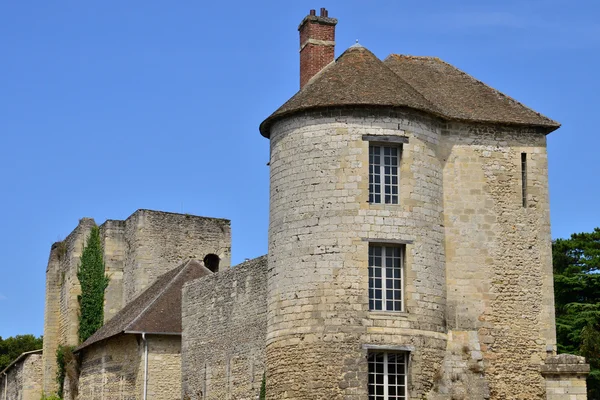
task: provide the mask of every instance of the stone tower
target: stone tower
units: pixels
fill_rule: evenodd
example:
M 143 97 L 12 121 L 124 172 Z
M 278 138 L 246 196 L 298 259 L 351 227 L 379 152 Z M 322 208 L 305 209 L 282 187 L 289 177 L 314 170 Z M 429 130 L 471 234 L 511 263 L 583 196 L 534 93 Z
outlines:
M 547 382 L 542 374 L 545 359 L 556 352 L 547 177 L 546 136 L 560 125 L 436 58 L 392 55 L 383 61 L 357 43 L 333 61 L 334 31 L 337 22 L 323 9 L 318 17 L 313 10 L 300 24 L 301 54 L 301 90 L 261 124 L 261 134 L 270 139 L 270 207 L 266 342 L 267 392 L 268 399 L 340 399 L 344 400 L 430 398 L 508 398 L 545 399 Z M 582 375 L 563 378 L 581 384 Z

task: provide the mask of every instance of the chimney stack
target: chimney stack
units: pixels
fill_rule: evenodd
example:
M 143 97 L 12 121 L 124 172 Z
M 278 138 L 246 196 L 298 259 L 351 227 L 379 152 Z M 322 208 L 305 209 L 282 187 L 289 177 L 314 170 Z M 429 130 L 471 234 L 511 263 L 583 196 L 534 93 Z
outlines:
M 335 27 L 337 23 L 337 19 L 328 17 L 328 11 L 324 8 L 320 8 L 320 16 L 316 16 L 316 10 L 310 10 L 309 15 L 303 19 L 298 28 L 300 35 L 300 88 L 304 87 L 307 82 L 323 68 L 334 60 L 335 36 Z

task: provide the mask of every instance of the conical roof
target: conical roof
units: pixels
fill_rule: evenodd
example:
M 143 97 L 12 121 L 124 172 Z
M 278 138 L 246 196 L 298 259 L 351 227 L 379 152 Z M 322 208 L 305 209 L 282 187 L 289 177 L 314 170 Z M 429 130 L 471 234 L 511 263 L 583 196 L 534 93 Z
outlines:
M 276 120 L 290 114 L 315 108 L 343 106 L 388 106 L 395 107 L 404 106 L 427 111 L 438 114 L 439 112 L 434 105 L 421 94 L 404 81 L 390 69 L 370 51 L 365 47 L 355 45 L 346 50 L 337 60 L 327 66 L 310 80 L 304 87 L 270 116 L 261 124 L 260 129 L 263 136 L 269 137 L 271 124 Z
M 352 106 L 397 107 L 407 107 L 427 112 L 445 119 L 453 120 L 523 125 L 544 127 L 550 132 L 558 128 L 560 124 L 538 113 L 437 58 L 391 55 L 383 62 L 363 46 L 355 44 L 316 75 L 298 92 L 264 121 L 260 126 L 260 133 L 268 139 L 272 124 L 277 120 L 298 112 L 322 108 Z

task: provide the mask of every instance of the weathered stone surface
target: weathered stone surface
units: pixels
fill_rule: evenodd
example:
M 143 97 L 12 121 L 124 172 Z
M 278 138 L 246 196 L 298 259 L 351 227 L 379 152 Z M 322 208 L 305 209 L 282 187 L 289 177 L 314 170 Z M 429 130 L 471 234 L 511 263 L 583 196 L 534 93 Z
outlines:
M 78 388 L 78 399 L 143 399 L 144 383 L 144 343 L 140 335 L 127 334 L 111 338 L 85 348 L 81 353 L 81 369 Z M 148 346 L 147 399 L 173 400 L 180 399 L 181 375 L 181 336 L 153 335 L 147 335 Z
M 258 396 L 264 371 L 264 356 L 266 333 L 266 280 L 267 268 L 266 255 L 243 263 L 230 269 L 188 283 L 184 286 L 183 299 L 183 331 L 182 366 L 183 372 L 182 395 L 185 400 L 254 400 Z
M 319 398 L 357 400 L 367 397 L 367 361 L 363 344 L 412 345 L 410 383 L 412 397 L 421 396 L 433 387 L 433 379 L 444 356 L 447 338 L 445 327 L 446 299 L 443 214 L 443 165 L 438 155 L 442 129 L 441 124 L 418 113 L 395 112 L 380 114 L 357 110 L 308 113 L 275 123 L 271 131 L 271 202 L 269 236 L 269 269 L 267 359 L 267 395 L 269 399 L 300 399 Z M 368 245 L 379 240 L 401 240 L 406 242 L 404 297 L 407 309 L 402 313 L 384 313 L 368 312 Z M 408 136 L 408 143 L 402 146 L 402 158 L 400 166 L 400 205 L 368 204 L 368 143 L 362 136 Z
M 23 355 L 11 366 L 5 371 L 6 375 L 0 375 L 0 399 L 21 400 L 40 400 L 42 393 L 42 380 L 43 376 L 42 369 L 42 355 L 39 351 L 35 353 L 28 353 Z

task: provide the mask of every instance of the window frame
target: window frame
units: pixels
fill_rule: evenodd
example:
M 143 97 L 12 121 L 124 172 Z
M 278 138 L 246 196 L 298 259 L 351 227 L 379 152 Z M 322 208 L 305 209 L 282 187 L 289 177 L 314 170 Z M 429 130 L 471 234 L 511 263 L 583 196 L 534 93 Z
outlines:
M 369 312 L 381 312 L 402 313 L 406 313 L 405 300 L 405 263 L 406 245 L 401 243 L 393 242 L 369 242 L 368 247 L 368 290 Z M 392 265 L 388 266 L 389 259 L 387 255 L 387 249 L 398 249 L 399 271 L 398 278 L 394 274 L 395 268 L 393 262 L 396 257 L 392 256 Z M 381 266 L 372 265 L 372 257 L 377 257 L 377 255 L 371 253 L 374 248 L 381 248 Z M 381 290 L 381 299 L 376 298 L 376 290 Z M 392 299 L 388 299 L 388 290 L 393 290 Z M 382 282 L 378 289 L 375 280 L 379 278 Z M 393 282 L 399 280 L 399 288 L 395 288 Z M 400 304 L 399 309 L 395 309 L 395 303 L 399 300 Z M 377 276 L 375 267 L 380 269 L 380 277 Z M 381 308 L 376 307 L 377 301 L 381 301 Z M 392 301 L 392 308 L 388 308 L 388 301 Z M 392 282 L 391 288 L 388 288 L 388 281 Z M 388 276 L 388 269 L 391 270 L 391 277 Z M 399 297 L 395 296 L 399 291 Z
M 400 205 L 400 170 L 403 150 L 402 143 L 405 141 L 369 141 L 369 148 L 368 152 L 369 162 L 369 182 L 368 201 L 370 204 L 393 205 Z M 385 160 L 395 156 L 396 164 L 391 163 L 386 165 Z M 386 168 L 396 169 L 396 173 L 386 173 Z M 372 161 L 374 157 L 378 157 L 380 163 L 375 163 Z M 374 191 L 375 185 L 379 185 L 379 191 Z M 375 148 L 379 149 L 376 155 L 372 152 Z M 386 184 L 386 177 L 390 176 L 390 182 Z M 386 193 L 386 187 L 390 187 L 390 194 Z M 386 201 L 386 196 L 390 196 L 390 202 Z M 379 172 L 375 173 L 375 168 L 379 168 Z M 389 149 L 390 154 L 386 154 L 386 149 Z M 396 154 L 391 154 L 393 149 Z M 380 201 L 375 201 L 378 196 Z M 396 181 L 395 185 L 393 182 L 394 178 Z M 376 178 L 380 180 L 376 183 Z
M 392 400 L 389 396 L 394 396 L 393 400 L 407 400 L 410 398 L 408 384 L 410 360 L 410 352 L 405 350 L 375 349 L 369 349 L 367 353 L 368 372 L 367 389 L 369 400 Z M 390 354 L 397 355 L 402 355 L 403 360 L 401 364 L 396 362 L 395 384 L 390 384 Z M 377 355 L 383 355 L 383 371 L 379 374 L 376 368 L 377 360 L 373 361 Z M 404 394 L 400 397 L 397 392 L 394 394 L 389 393 L 390 385 L 394 385 L 396 388 L 404 386 Z M 371 387 L 376 387 L 383 386 L 383 394 L 377 394 L 375 389 L 371 395 Z M 377 385 L 376 378 L 377 375 L 383 375 L 383 383 Z M 404 370 L 402 374 L 398 373 L 397 365 L 404 365 Z M 403 383 L 398 384 L 400 376 Z

